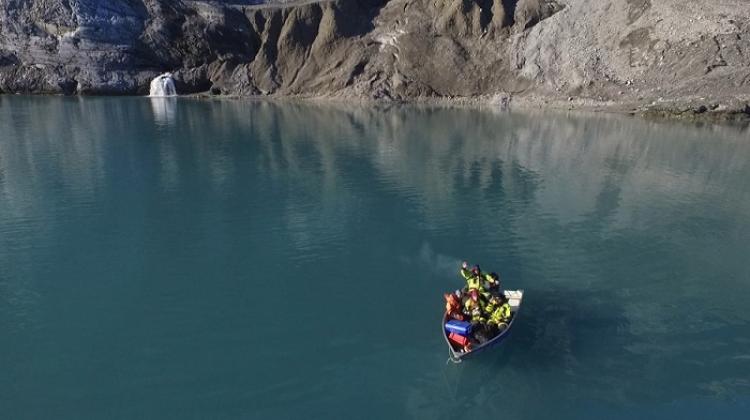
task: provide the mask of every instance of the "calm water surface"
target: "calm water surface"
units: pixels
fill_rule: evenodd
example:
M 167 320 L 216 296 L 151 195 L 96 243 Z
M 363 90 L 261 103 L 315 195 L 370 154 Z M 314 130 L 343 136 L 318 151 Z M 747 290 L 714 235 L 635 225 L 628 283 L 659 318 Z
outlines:
M 9 419 L 162 418 L 572 419 L 631 418 L 746 418 L 750 413 L 750 133 L 742 127 L 690 125 L 607 116 L 493 113 L 484 111 L 308 105 L 129 98 L 0 98 L 0 417 Z M 459 365 L 449 365 L 439 323 L 443 292 L 460 286 L 456 264 L 464 258 L 501 273 L 506 287 L 526 289 L 525 306 L 505 347 Z

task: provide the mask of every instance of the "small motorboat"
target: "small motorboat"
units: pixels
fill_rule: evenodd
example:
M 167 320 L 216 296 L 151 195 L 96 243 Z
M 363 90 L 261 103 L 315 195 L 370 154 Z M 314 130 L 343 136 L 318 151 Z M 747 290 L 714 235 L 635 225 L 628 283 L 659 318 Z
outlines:
M 450 361 L 457 363 L 484 350 L 497 346 L 507 337 L 518 315 L 523 298 L 524 290 L 519 290 L 513 291 L 507 290 L 503 292 L 511 309 L 511 317 L 506 328 L 491 339 L 481 344 L 474 345 L 469 351 L 465 351 L 464 349 L 450 341 L 448 337 L 448 332 L 446 328 L 446 323 L 450 320 L 447 314 L 444 315 L 441 325 L 444 338 L 448 344 Z

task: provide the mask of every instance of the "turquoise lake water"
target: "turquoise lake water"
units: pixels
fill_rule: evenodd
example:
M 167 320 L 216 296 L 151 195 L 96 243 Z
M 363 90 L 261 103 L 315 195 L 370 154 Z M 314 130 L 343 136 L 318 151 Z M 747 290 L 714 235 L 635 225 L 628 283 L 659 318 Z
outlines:
M 750 131 L 742 127 L 648 121 L 620 116 L 549 113 L 528 114 L 454 109 L 130 98 L 0 98 L 0 417 L 10 419 L 157 418 L 352 419 L 579 419 L 744 418 L 750 415 Z M 456 271 L 462 258 L 499 272 L 506 288 L 526 290 L 524 305 L 509 339 L 498 349 L 457 365 L 447 364 L 447 347 L 441 335 L 442 293 L 462 285 Z

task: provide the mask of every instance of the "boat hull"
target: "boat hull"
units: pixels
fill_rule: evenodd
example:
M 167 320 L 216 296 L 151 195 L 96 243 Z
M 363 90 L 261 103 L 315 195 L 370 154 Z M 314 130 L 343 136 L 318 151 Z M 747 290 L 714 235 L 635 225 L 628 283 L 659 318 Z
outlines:
M 450 354 L 450 359 L 456 363 L 475 356 L 487 350 L 498 346 L 507 338 L 518 316 L 523 298 L 523 290 L 517 291 L 504 291 L 505 294 L 511 304 L 511 311 L 513 315 L 506 329 L 490 340 L 482 344 L 467 352 L 456 350 L 448 338 L 448 335 L 445 328 L 445 324 L 449 319 L 445 313 L 441 325 L 444 338 L 448 346 Z

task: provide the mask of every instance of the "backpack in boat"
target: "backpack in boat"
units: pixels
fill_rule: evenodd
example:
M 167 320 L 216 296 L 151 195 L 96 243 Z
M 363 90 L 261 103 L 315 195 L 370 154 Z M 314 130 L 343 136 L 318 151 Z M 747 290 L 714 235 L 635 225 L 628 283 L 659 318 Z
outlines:
M 492 338 L 492 333 L 485 326 L 480 324 L 474 327 L 473 337 L 480 345 L 485 343 Z

